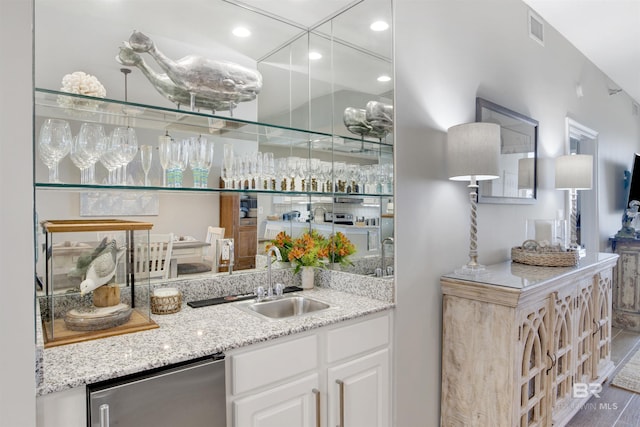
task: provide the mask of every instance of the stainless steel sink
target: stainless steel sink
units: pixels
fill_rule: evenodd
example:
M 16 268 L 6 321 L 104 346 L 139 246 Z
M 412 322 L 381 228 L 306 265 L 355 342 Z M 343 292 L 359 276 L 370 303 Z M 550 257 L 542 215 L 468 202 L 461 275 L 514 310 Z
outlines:
M 237 303 L 237 307 L 250 313 L 260 315 L 270 319 L 281 319 L 301 316 L 330 308 L 331 306 L 324 302 L 304 296 L 294 295 L 288 295 L 280 298 L 261 302 L 250 301 Z

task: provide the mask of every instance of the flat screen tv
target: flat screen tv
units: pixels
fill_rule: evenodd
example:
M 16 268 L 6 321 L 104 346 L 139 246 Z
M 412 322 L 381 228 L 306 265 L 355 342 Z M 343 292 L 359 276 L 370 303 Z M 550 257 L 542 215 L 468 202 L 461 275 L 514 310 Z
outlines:
M 640 154 L 635 153 L 634 162 L 628 190 L 627 196 L 624 200 L 626 201 L 625 208 L 626 210 L 629 206 L 629 203 L 633 200 L 640 201 Z

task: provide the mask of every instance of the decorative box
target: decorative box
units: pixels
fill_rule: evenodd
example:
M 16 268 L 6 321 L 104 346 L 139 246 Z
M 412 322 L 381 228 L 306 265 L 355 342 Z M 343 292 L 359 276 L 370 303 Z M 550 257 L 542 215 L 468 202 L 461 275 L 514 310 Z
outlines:
M 150 318 L 149 286 L 150 287 L 149 273 L 138 273 L 136 266 L 143 262 L 144 247 L 149 245 L 149 230 L 153 227 L 151 223 L 113 219 L 86 220 L 48 220 L 41 223 L 44 241 L 38 254 L 39 261 L 36 269 L 37 291 L 43 325 L 45 347 L 60 345 L 158 327 Z

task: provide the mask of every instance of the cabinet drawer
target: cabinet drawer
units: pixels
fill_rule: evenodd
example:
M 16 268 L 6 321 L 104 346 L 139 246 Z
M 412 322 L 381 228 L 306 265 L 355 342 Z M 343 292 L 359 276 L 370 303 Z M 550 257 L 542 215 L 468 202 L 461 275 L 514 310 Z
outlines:
M 330 363 L 377 348 L 389 344 L 389 315 L 373 319 L 329 331 L 328 336 L 328 350 L 327 355 L 329 364 Z
M 234 395 L 278 381 L 293 377 L 299 374 L 318 368 L 318 346 L 316 336 L 308 336 L 231 356 L 231 367 L 232 377 L 231 391 Z

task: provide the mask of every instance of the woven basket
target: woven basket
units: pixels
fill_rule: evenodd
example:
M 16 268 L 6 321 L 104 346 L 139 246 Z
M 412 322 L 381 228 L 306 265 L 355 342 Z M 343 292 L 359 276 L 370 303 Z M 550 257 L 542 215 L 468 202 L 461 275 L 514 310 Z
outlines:
M 177 312 L 181 310 L 182 302 L 182 294 L 166 296 L 151 296 L 151 312 L 154 314 L 172 314 Z
M 555 267 L 567 267 L 577 265 L 579 260 L 579 252 L 575 250 L 557 251 L 542 251 L 538 249 L 537 242 L 535 245 L 535 249 L 528 249 L 532 245 L 528 245 L 526 250 L 522 247 L 513 247 L 511 250 L 511 255 L 512 261 L 523 264 L 538 266 Z M 522 245 L 524 246 L 533 241 L 527 241 Z

